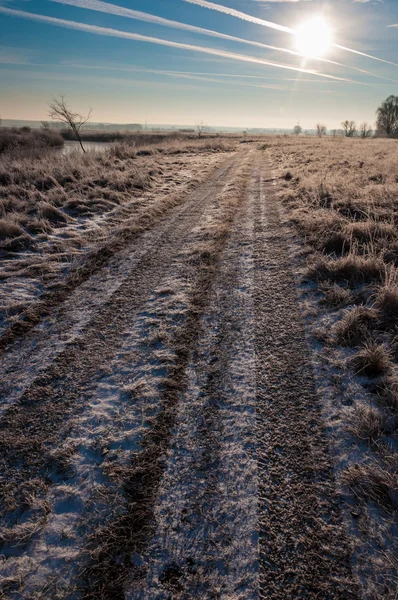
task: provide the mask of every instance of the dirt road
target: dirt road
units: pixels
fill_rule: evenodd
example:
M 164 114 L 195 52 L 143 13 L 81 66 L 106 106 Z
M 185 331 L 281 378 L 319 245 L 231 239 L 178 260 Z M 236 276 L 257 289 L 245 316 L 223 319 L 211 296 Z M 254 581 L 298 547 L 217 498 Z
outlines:
M 197 598 L 353 599 L 358 597 L 350 566 L 350 550 L 342 520 L 301 318 L 288 249 L 290 231 L 281 221 L 271 181 L 271 168 L 261 150 L 245 149 L 231 156 L 180 205 L 174 206 L 85 281 L 31 331 L 8 347 L 3 357 L 0 438 L 1 505 L 0 598 L 184 599 Z

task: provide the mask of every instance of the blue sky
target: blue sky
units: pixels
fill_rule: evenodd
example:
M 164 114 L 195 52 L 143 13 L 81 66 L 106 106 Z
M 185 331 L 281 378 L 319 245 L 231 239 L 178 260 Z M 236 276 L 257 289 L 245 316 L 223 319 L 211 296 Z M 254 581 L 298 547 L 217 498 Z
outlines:
M 46 119 L 47 102 L 53 95 L 66 94 L 71 106 L 78 111 L 93 109 L 92 121 L 101 122 L 129 123 L 133 122 L 193 124 L 201 119 L 209 125 L 254 127 L 292 127 L 299 120 L 304 128 L 312 128 L 318 120 L 335 129 L 343 119 L 374 122 L 376 108 L 387 95 L 398 93 L 398 26 L 398 0 L 371 1 L 335 0 L 327 2 L 318 0 L 214 0 L 217 10 L 204 0 L 50 0 L 0 0 L 0 114 L 5 119 Z M 295 29 L 317 16 L 323 17 L 333 32 L 334 44 L 323 57 L 330 62 L 296 56 Z

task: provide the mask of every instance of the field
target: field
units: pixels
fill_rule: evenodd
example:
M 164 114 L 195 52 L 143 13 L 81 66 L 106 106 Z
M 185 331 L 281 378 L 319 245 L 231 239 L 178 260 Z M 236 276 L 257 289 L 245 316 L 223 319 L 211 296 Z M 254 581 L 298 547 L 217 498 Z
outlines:
M 274 136 L 245 139 L 232 136 L 197 139 L 180 136 L 153 138 L 142 136 L 113 144 L 105 153 L 67 154 L 41 148 L 32 153 L 16 148 L 0 155 L 0 347 L 2 367 L 0 390 L 0 598 L 122 600 L 253 599 L 396 600 L 398 581 L 397 511 L 398 507 L 398 186 L 396 140 Z

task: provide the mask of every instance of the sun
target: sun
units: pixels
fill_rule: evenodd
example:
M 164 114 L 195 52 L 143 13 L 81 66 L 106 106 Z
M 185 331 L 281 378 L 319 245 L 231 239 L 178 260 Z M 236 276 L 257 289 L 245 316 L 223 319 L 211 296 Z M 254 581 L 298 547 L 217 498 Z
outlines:
M 316 58 L 323 57 L 330 49 L 332 45 L 332 30 L 322 17 L 317 17 L 304 23 L 297 28 L 295 34 L 297 51 L 302 55 L 308 58 Z

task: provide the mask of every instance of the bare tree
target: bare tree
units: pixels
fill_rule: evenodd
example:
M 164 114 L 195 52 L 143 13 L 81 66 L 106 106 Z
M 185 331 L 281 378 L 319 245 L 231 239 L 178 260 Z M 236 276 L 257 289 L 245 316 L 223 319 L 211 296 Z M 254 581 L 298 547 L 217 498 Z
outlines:
M 297 136 L 301 134 L 302 132 L 302 128 L 298 123 L 293 129 L 293 134 Z
M 202 120 L 197 123 L 196 124 L 195 129 L 198 134 L 198 137 L 201 138 L 203 134 L 203 133 L 207 127 L 207 124 L 204 123 L 203 120 Z
M 84 116 L 78 113 L 73 113 L 65 101 L 65 95 L 60 95 L 60 98 L 53 98 L 52 102 L 48 103 L 49 109 L 48 113 L 51 119 L 54 120 L 60 121 L 66 124 L 71 128 L 77 139 L 83 151 L 85 151 L 80 134 L 81 129 L 89 120 L 91 116 L 91 108 L 88 114 Z
M 357 131 L 357 129 L 355 121 L 351 121 L 345 120 L 345 121 L 341 123 L 344 133 L 345 137 L 354 137 Z
M 49 130 L 51 127 L 50 123 L 47 121 L 41 121 L 41 129 L 45 130 Z
M 362 124 L 361 122 L 359 129 L 360 137 L 363 139 L 372 137 L 373 133 L 373 131 L 372 126 L 367 123 L 368 122 L 363 122 Z
M 326 136 L 327 128 L 324 124 L 318 123 L 316 126 L 316 130 L 318 137 L 323 137 L 325 134 Z
M 377 116 L 377 123 L 376 127 L 378 135 L 382 135 L 392 137 L 398 137 L 398 96 L 391 95 L 384 101 L 382 103 L 376 112 Z

